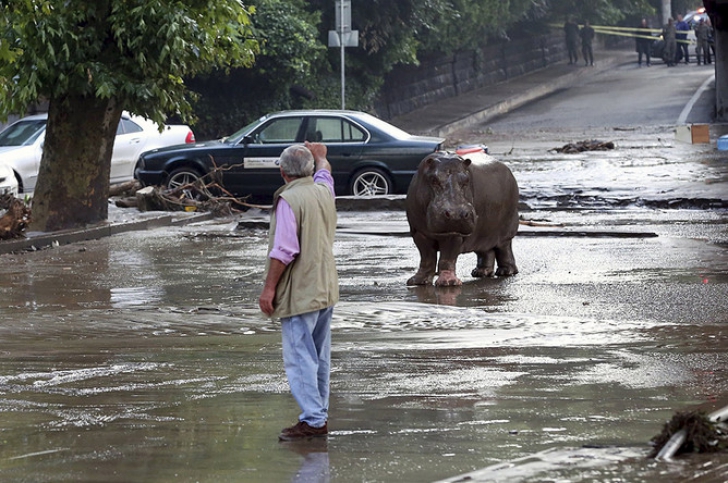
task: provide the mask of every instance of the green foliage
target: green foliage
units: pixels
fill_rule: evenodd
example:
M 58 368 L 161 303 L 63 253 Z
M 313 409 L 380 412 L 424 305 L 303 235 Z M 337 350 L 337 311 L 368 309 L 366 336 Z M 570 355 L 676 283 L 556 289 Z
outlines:
M 194 128 L 199 139 L 217 138 L 228 135 L 267 112 L 286 109 L 304 107 L 305 100 L 294 92 L 312 93 L 317 89 L 319 76 L 328 72 L 326 58 L 327 48 L 319 37 L 320 13 L 307 11 L 305 0 L 253 0 L 255 13 L 252 17 L 253 28 L 260 45 L 260 51 L 253 68 L 240 68 L 229 71 L 217 70 L 210 75 L 196 76 L 188 81 L 190 87 L 201 95 L 194 109 L 201 122 Z
M 484 0 L 477 2 L 469 0 L 451 0 L 447 8 L 443 10 L 443 14 L 437 17 L 429 30 L 420 35 L 424 50 L 448 53 L 466 49 L 474 49 L 484 45 L 491 39 L 508 38 L 508 31 L 518 22 L 531 16 L 539 3 L 532 0 L 513 0 L 509 1 L 493 0 Z
M 208 71 L 217 66 L 231 66 L 252 65 L 259 44 L 251 37 L 250 9 L 246 9 L 239 0 L 72 0 L 65 1 L 37 0 L 8 0 L 3 2 L 0 19 L 0 115 L 25 112 L 28 106 L 43 98 L 60 100 L 72 97 L 93 97 L 112 100 L 127 109 L 162 123 L 168 113 L 178 113 L 184 118 L 190 117 L 191 109 L 184 81 L 185 76 Z
M 685 14 L 692 10 L 696 10 L 704 6 L 702 0 L 672 0 L 671 5 L 672 12 L 674 18 L 679 14 Z
M 655 14 L 655 8 L 650 4 L 650 0 L 561 0 L 552 2 L 551 17 L 556 21 L 563 21 L 570 16 L 580 23 L 585 19 L 596 25 L 617 25 L 629 19 L 634 19 Z
M 359 31 L 359 47 L 346 49 L 347 108 L 367 110 L 372 106 L 386 75 L 396 66 L 418 64 L 423 58 L 483 47 L 490 42 L 545 32 L 551 22 L 562 23 L 568 14 L 580 21 L 587 19 L 598 25 L 613 25 L 656 12 L 649 0 L 352 0 L 352 28 Z M 201 121 L 195 128 L 200 138 L 224 136 L 268 111 L 293 108 L 338 108 L 340 104 L 340 49 L 326 47 L 328 31 L 335 29 L 335 8 L 332 0 L 253 0 L 256 12 L 252 18 L 256 37 L 262 45 L 254 67 L 235 69 L 228 75 L 223 69 L 209 76 L 199 76 L 187 82 L 203 96 L 194 108 Z M 308 96 L 296 95 L 304 91 Z

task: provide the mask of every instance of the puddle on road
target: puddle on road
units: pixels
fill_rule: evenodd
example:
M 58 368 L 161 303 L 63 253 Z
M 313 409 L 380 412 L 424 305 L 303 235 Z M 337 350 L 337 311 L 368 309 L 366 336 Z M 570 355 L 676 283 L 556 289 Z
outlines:
M 677 214 L 668 222 L 640 211 L 634 219 L 647 220 L 661 236 L 647 240 L 517 238 L 514 243 L 520 274 L 511 278 L 474 280 L 468 275 L 475 258 L 462 256 L 457 271 L 466 284 L 459 288 L 405 287 L 419 260 L 411 241 L 405 237 L 342 235 L 336 241 L 343 297 L 335 312 L 330 436 L 325 448 L 279 445 L 277 433 L 298 415 L 283 376 L 278 325 L 260 316 L 256 301 L 261 282 L 266 232 L 252 229 L 230 236 L 230 226 L 193 227 L 137 233 L 51 250 L 2 257 L 0 347 L 0 477 L 5 481 L 296 481 L 296 475 L 329 475 L 331 481 L 435 481 L 517 460 L 507 480 L 492 471 L 483 481 L 602 481 L 635 474 L 629 481 L 661 482 L 670 477 L 698 474 L 706 460 L 694 459 L 676 466 L 644 461 L 649 441 L 675 411 L 728 393 L 725 349 L 727 263 L 725 248 L 706 241 L 724 229 L 715 219 L 686 239 L 671 234 L 696 229 Z M 588 225 L 588 215 L 563 212 L 554 216 Z M 717 458 L 707 472 L 725 476 L 725 461 Z M 624 229 L 624 213 L 602 220 Z M 401 225 L 401 214 L 387 221 Z

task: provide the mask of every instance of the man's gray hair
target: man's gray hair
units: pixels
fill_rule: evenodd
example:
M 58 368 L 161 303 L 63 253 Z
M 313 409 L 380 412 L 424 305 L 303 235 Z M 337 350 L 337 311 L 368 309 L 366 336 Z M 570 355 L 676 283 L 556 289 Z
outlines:
M 280 157 L 280 166 L 283 172 L 289 177 L 296 178 L 311 176 L 314 174 L 314 159 L 312 154 L 308 148 L 299 144 L 290 146 L 283 151 Z

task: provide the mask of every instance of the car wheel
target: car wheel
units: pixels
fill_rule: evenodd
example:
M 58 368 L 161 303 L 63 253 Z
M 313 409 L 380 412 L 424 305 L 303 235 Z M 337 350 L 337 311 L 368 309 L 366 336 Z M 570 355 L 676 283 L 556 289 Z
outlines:
M 183 197 L 189 199 L 200 199 L 207 193 L 207 189 L 199 181 L 203 175 L 198 171 L 192 168 L 184 167 L 172 171 L 168 177 L 166 185 L 167 189 L 172 190 L 181 190 Z
M 353 196 L 360 197 L 367 197 L 385 195 L 391 194 L 392 190 L 392 184 L 387 174 L 382 170 L 375 168 L 367 168 L 356 173 L 351 183 L 350 192 Z

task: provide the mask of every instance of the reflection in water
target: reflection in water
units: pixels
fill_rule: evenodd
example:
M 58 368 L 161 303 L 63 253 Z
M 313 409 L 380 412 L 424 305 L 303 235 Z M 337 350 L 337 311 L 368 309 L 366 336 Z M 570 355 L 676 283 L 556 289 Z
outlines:
M 505 462 L 522 462 L 503 481 L 642 481 L 649 483 L 685 480 L 683 472 L 710 471 L 724 482 L 728 457 L 721 454 L 710 460 L 685 459 L 684 469 L 644 461 L 648 441 L 676 409 L 726 394 L 726 289 L 728 266 L 725 244 L 704 242 L 725 239 L 724 215 L 676 212 L 643 214 L 611 214 L 606 221 L 617 229 L 650 229 L 661 234 L 660 239 L 638 240 L 516 238 L 519 276 L 473 280 L 468 274 L 475 260 L 467 253 L 460 260 L 461 287 L 405 287 L 418 261 L 410 239 L 343 236 L 337 240 L 342 298 L 334 314 L 333 422 L 332 454 L 307 442 L 280 445 L 275 437 L 281 425 L 298 413 L 281 368 L 279 324 L 262 316 L 257 306 L 267 234 L 252 231 L 239 238 L 184 238 L 177 229 L 132 233 L 84 244 L 0 258 L 0 434 L 0 481 L 88 481 L 96 475 L 110 476 L 104 481 L 330 482 L 391 481 L 431 481 Z M 548 215 L 580 227 L 594 223 L 592 215 L 552 212 Z
M 114 279 L 109 281 L 115 285 L 126 282 L 144 282 L 140 285 L 126 286 L 113 286 L 110 290 L 110 303 L 112 308 L 126 308 L 157 304 L 165 298 L 166 292 L 154 260 L 147 254 L 138 250 L 112 250 L 109 255 L 109 263 L 110 273 L 117 275 Z
M 467 281 L 460 286 L 438 287 L 432 285 L 408 287 L 414 294 L 419 302 L 434 305 L 441 305 L 465 307 L 488 307 L 493 308 L 502 306 L 516 298 L 503 292 L 514 278 L 493 277 L 491 278 L 475 279 Z
M 303 460 L 300 468 L 291 481 L 294 483 L 326 483 L 330 481 L 328 446 L 327 438 L 319 438 L 299 441 L 282 442 L 281 444 L 293 452 L 303 456 Z
M 435 287 L 434 285 L 414 286 L 414 291 L 419 302 L 438 305 L 446 305 L 457 306 L 457 301 L 458 297 L 462 292 L 462 286 L 442 287 Z
M 165 293 L 163 287 L 147 286 L 137 286 L 135 287 L 121 287 L 111 288 L 110 293 L 110 300 L 112 308 L 118 308 L 116 309 L 144 306 L 151 304 L 158 304 L 164 299 Z

